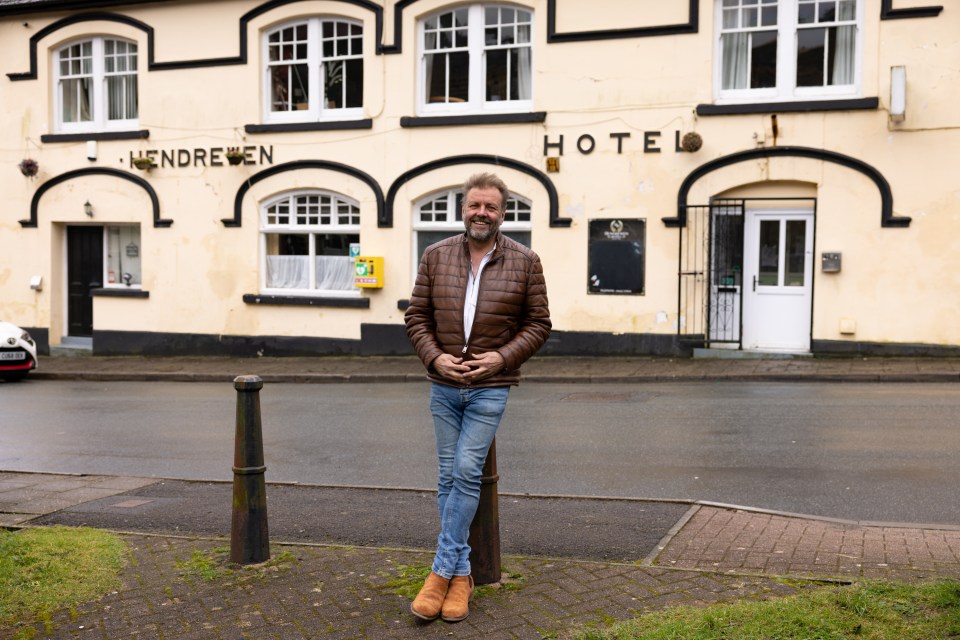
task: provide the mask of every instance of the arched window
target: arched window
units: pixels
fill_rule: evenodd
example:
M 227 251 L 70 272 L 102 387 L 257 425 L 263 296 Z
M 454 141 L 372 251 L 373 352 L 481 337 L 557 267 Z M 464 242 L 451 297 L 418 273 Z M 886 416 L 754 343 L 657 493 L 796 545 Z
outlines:
M 312 18 L 281 26 L 266 33 L 264 38 L 265 84 L 264 94 L 266 98 L 265 119 L 269 122 L 303 122 L 334 119 L 362 118 L 363 94 L 363 28 L 361 24 L 346 20 L 329 18 Z
M 424 251 L 429 245 L 454 235 L 461 234 L 465 231 L 462 215 L 462 204 L 463 194 L 461 189 L 450 189 L 428 196 L 414 205 L 414 226 L 416 254 L 414 264 L 414 271 Z M 511 194 L 506 203 L 504 211 L 504 221 L 500 230 L 507 236 L 526 246 L 531 246 L 531 205 L 529 201 L 515 194 Z
M 68 44 L 57 51 L 54 74 L 56 105 L 56 129 L 61 132 L 91 132 L 128 129 L 137 126 L 138 112 L 138 79 L 137 74 L 138 48 L 136 43 L 125 40 L 103 37 L 95 37 Z
M 331 192 L 321 191 L 298 191 L 270 200 L 263 206 L 261 220 L 262 256 L 262 289 L 267 292 L 337 295 L 359 295 L 359 290 L 354 287 L 354 258 L 350 257 L 350 244 L 360 242 L 360 208 L 356 201 Z

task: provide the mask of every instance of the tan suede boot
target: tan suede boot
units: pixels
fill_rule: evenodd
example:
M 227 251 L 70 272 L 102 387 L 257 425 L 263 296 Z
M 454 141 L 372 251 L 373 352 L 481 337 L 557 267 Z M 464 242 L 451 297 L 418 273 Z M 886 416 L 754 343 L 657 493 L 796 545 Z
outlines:
M 472 596 L 474 588 L 474 584 L 472 576 L 456 576 L 451 579 L 448 592 L 442 606 L 441 617 L 445 622 L 457 622 L 462 620 L 469 616 L 469 601 Z
M 419 593 L 412 603 L 410 609 L 412 614 L 418 618 L 428 621 L 436 619 L 439 615 L 451 581 L 446 579 L 431 571 Z

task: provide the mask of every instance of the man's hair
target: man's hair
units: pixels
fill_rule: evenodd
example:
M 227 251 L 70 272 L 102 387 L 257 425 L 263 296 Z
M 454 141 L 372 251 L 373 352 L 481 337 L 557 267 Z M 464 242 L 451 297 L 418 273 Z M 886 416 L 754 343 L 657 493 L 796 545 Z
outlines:
M 497 189 L 501 195 L 501 208 L 505 208 L 509 195 L 509 191 L 505 183 L 499 177 L 492 173 L 482 172 L 470 176 L 465 182 L 463 186 L 463 195 L 465 199 L 470 190 L 476 188 L 482 189 L 491 188 Z

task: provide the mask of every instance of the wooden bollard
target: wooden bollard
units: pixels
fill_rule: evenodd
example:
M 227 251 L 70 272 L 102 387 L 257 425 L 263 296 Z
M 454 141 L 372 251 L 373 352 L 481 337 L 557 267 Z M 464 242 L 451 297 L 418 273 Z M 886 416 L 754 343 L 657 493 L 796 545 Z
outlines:
M 234 386 L 237 391 L 233 494 L 230 561 L 239 564 L 252 564 L 264 562 L 270 558 L 263 446 L 259 393 L 263 385 L 262 378 L 253 375 L 235 377 Z
M 480 500 L 477 512 L 471 524 L 468 542 L 471 548 L 470 559 L 472 577 L 477 585 L 498 583 L 501 578 L 501 552 L 497 484 L 499 479 L 496 461 L 496 442 L 494 438 L 483 467 L 481 478 Z

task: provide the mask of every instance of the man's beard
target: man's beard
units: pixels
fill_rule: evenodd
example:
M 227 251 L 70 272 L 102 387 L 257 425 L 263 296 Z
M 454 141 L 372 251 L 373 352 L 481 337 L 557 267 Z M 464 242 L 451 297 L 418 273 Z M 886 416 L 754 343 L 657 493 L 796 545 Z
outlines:
M 467 231 L 469 237 L 474 240 L 480 242 L 485 242 L 494 235 L 496 228 L 491 226 L 484 230 L 477 229 L 471 226 Z
M 489 222 L 485 228 L 477 228 L 471 223 L 467 228 L 467 236 L 478 242 L 485 242 L 495 235 L 499 225 L 494 222 Z

